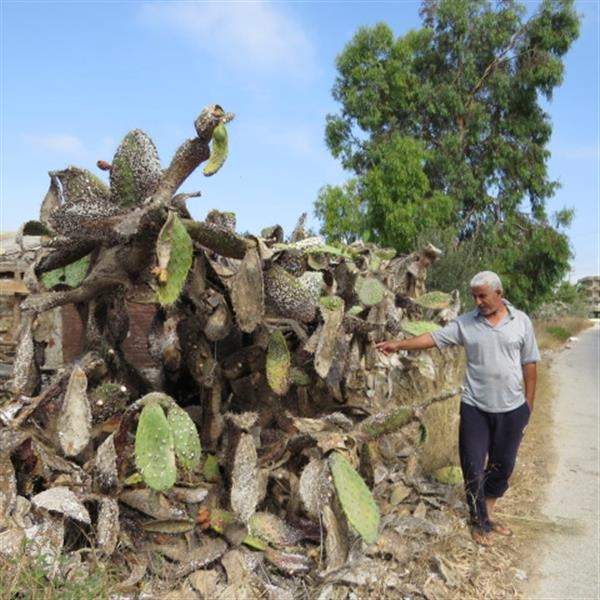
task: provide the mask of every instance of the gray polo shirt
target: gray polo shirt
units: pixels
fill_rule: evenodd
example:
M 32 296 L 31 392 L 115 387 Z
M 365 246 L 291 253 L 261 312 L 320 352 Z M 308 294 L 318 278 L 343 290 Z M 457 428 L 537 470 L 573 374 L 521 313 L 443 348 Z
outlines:
M 539 362 L 540 356 L 531 321 L 526 314 L 505 301 L 509 314 L 494 328 L 477 309 L 460 316 L 443 328 L 431 334 L 439 350 L 449 345 L 460 345 L 465 348 L 467 359 L 467 369 L 462 397 L 463 402 L 477 407 L 486 412 L 507 412 L 520 406 L 525 402 L 522 366 L 528 363 Z

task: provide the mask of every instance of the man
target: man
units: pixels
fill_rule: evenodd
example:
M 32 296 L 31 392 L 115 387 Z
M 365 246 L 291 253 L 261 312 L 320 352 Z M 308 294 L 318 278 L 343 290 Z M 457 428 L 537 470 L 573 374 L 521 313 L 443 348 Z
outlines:
M 476 274 L 470 283 L 473 298 L 477 308 L 460 316 L 440 330 L 408 339 L 379 342 L 375 347 L 387 354 L 401 350 L 420 350 L 436 346 L 441 349 L 449 345 L 462 345 L 466 350 L 467 368 L 460 408 L 459 451 L 471 521 L 473 540 L 483 545 L 492 545 L 492 532 L 507 536 L 512 534 L 510 530 L 492 518 L 492 511 L 497 500 L 508 489 L 508 480 L 514 469 L 517 451 L 533 408 L 536 382 L 536 364 L 540 359 L 532 325 L 528 316 L 515 308 L 504 299 L 501 281 L 494 272 L 486 271 Z

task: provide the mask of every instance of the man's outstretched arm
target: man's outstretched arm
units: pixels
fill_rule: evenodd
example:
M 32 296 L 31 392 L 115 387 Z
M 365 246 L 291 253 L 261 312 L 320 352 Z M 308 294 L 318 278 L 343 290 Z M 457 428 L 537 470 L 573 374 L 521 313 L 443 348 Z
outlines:
M 421 335 L 403 340 L 394 340 L 379 342 L 375 344 L 376 349 L 380 350 L 386 354 L 390 354 L 402 350 L 421 350 L 431 348 L 436 345 L 431 334 L 429 332 Z

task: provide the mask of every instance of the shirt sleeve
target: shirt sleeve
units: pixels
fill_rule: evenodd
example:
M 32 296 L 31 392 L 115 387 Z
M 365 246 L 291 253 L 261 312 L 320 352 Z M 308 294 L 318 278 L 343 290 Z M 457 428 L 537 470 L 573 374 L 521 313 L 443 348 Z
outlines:
M 463 341 L 459 325 L 457 320 L 453 320 L 447 325 L 441 329 L 438 330 L 431 333 L 432 338 L 438 349 L 442 349 L 447 346 L 456 345 L 462 345 Z
M 525 333 L 521 349 L 521 364 L 523 365 L 531 363 L 536 363 L 540 361 L 540 355 L 535 336 L 533 326 L 529 317 L 526 317 L 525 322 Z

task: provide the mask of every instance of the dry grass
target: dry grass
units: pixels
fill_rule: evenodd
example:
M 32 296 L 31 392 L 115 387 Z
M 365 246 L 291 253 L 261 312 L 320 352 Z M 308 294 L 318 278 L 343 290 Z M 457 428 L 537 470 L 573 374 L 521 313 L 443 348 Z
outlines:
M 115 588 L 118 578 L 110 564 L 97 563 L 91 571 L 79 569 L 74 569 L 70 571 L 67 577 L 56 577 L 48 579 L 41 564 L 23 553 L 20 557 L 13 559 L 0 558 L 0 597 L 4 600 L 72 600 L 82 598 L 108 599 Z
M 564 316 L 550 320 L 534 322 L 536 337 L 540 349 L 545 350 L 551 350 L 556 349 L 563 345 L 571 336 L 575 336 L 582 331 L 592 325 L 592 321 L 584 317 L 570 316 Z

